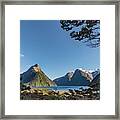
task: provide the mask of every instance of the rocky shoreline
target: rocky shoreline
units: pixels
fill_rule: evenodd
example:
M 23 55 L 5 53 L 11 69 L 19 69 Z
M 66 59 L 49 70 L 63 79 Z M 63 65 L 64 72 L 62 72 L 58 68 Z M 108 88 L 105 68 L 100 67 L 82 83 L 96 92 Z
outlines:
M 73 72 L 69 72 L 64 76 L 51 80 L 42 70 L 37 63 L 36 65 L 31 66 L 27 71 L 21 74 L 20 75 L 20 99 L 23 100 L 99 100 L 100 98 L 100 71 L 98 70 L 91 72 L 81 69 L 77 69 Z M 50 89 L 50 87 L 54 87 L 55 86 L 56 88 L 67 86 L 77 86 L 77 88 L 69 88 L 62 90 L 64 89 Z M 83 87 L 86 89 L 81 89 L 81 86 L 85 86 Z M 46 88 L 39 88 L 41 87 L 48 87 Z M 87 88 L 84 87 L 89 87 Z
M 60 91 L 56 90 L 57 91 L 53 90 L 49 90 L 45 88 L 44 89 L 42 88 L 43 89 L 39 88 L 28 88 L 24 90 L 21 90 L 20 93 L 20 99 L 23 100 L 100 100 L 100 90 L 96 88 L 91 88 L 93 87 L 86 89 L 72 90 L 72 89 Z

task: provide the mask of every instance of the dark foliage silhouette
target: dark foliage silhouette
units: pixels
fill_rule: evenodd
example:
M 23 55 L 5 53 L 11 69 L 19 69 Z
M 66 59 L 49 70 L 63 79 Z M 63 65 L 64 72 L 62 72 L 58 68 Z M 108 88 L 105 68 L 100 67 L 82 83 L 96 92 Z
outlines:
M 75 40 L 82 41 L 83 43 L 87 43 L 85 44 L 90 47 L 95 48 L 100 46 L 100 20 L 60 20 L 61 28 L 66 31 L 69 31 L 70 37 L 74 39 Z

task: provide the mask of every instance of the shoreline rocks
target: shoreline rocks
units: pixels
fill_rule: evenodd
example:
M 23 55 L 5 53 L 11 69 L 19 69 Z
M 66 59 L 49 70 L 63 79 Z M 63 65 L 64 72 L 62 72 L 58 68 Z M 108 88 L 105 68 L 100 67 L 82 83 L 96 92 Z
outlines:
M 58 91 L 57 89 L 57 91 L 53 90 L 49 90 L 46 88 L 31 88 L 33 89 L 21 90 L 20 93 L 20 99 L 23 100 L 100 100 L 100 92 L 97 88 L 97 90 L 93 88 L 91 88 L 85 89 L 81 91 L 82 90 L 76 90 L 68 89 L 70 90 L 65 90 L 61 91 L 63 90 Z

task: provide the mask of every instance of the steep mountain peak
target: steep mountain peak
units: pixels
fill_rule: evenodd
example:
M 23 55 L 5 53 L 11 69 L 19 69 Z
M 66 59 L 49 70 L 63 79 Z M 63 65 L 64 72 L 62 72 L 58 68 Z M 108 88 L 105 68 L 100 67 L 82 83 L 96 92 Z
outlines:
M 36 64 L 33 66 L 33 70 L 37 73 L 41 71 L 41 70 L 38 64 Z
M 80 68 L 79 69 L 79 70 L 85 73 L 92 73 L 94 71 L 92 70 L 88 70 Z
M 80 74 L 82 70 L 80 69 L 76 69 L 74 73 L 75 74 Z
M 39 64 L 34 64 L 36 65 L 32 65 L 35 67 L 39 67 Z
M 31 66 L 28 70 L 20 75 L 20 79 L 22 83 L 27 83 L 31 85 L 32 86 L 53 86 L 56 84 L 51 80 L 47 77 L 47 76 L 41 69 L 38 64 L 34 64 L 36 65 Z
M 95 78 L 99 73 L 100 75 L 100 69 L 96 69 L 96 70 L 92 72 L 93 78 Z
M 76 69 L 74 73 L 75 74 L 83 75 L 82 74 L 82 73 L 86 73 L 86 71 L 80 68 L 81 69 Z
M 36 64 L 32 66 L 27 70 L 30 71 L 37 73 L 41 71 L 39 64 Z
M 74 72 L 68 72 L 65 76 L 69 79 L 67 80 L 71 80 L 72 76 L 73 76 Z
M 93 70 L 89 71 L 91 70 L 87 70 L 80 68 L 77 69 L 73 72 L 69 72 L 64 76 L 57 78 L 54 80 L 53 81 L 59 86 L 88 86 L 91 82 L 91 80 L 92 82 L 94 78 L 93 75 Z
M 79 68 L 81 69 L 76 69 L 74 73 L 74 75 L 78 75 L 77 76 L 81 75 L 85 77 L 89 80 L 91 81 L 93 79 L 92 75 L 89 71 Z

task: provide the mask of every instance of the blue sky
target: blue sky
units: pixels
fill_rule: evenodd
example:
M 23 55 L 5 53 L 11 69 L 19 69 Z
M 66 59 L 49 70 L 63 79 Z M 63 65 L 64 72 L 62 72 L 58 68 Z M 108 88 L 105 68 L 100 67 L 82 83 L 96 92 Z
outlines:
M 30 67 L 35 64 L 39 64 L 41 68 L 49 78 L 54 79 L 61 76 L 65 75 L 68 71 L 73 71 L 78 68 L 89 69 L 87 70 L 93 69 L 100 68 L 100 48 L 91 48 L 85 45 L 85 44 L 70 38 L 69 33 L 63 30 L 60 26 L 60 22 L 57 20 L 21 20 L 20 23 L 20 55 L 21 53 L 20 60 L 20 64 L 21 68 L 20 69 L 21 73 L 26 71 Z

